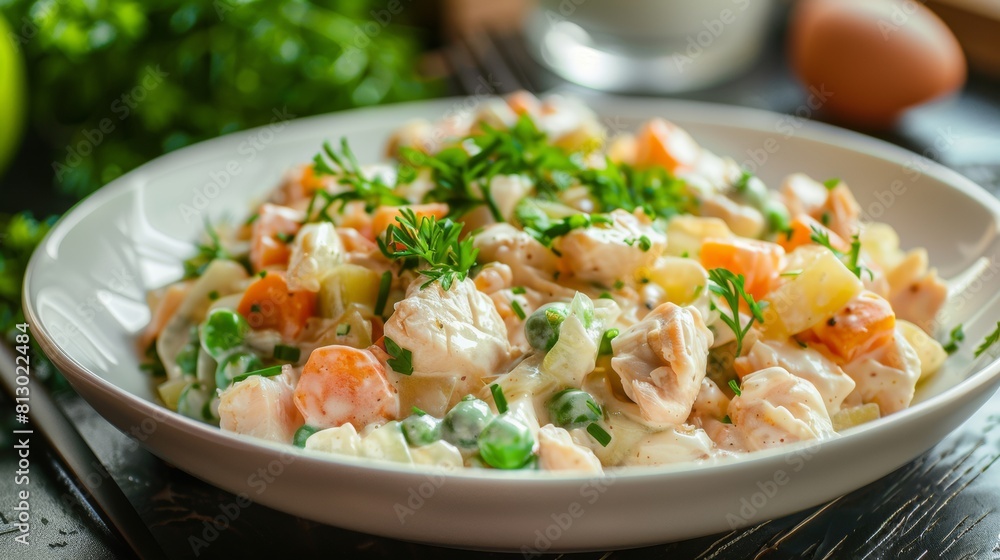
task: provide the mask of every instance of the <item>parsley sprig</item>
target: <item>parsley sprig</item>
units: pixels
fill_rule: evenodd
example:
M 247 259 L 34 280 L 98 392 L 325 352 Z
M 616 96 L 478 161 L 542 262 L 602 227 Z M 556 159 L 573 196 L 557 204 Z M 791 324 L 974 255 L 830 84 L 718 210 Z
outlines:
M 405 207 L 396 218 L 396 224 L 390 224 L 384 237 L 378 239 L 379 248 L 386 257 L 392 259 L 404 259 L 403 268 L 415 268 L 422 262 L 428 266 L 418 272 L 430 279 L 420 287 L 425 288 L 436 280 L 440 282 L 443 289 L 448 291 L 455 280 L 462 281 L 467 277 L 470 269 L 475 265 L 479 250 L 473 247 L 473 240 L 470 236 L 464 240 L 459 240 L 464 224 L 455 222 L 450 219 L 439 220 L 432 216 L 423 216 L 418 219 L 413 210 Z
M 390 357 L 386 362 L 395 372 L 405 375 L 412 375 L 413 371 L 412 358 L 412 351 L 402 348 L 394 341 L 388 337 L 384 337 L 384 342 L 387 352 Z
M 641 207 L 647 215 L 667 218 L 690 210 L 694 203 L 683 180 L 674 177 L 663 168 L 654 166 L 646 169 L 636 169 L 626 164 L 616 163 L 607 158 L 603 169 L 585 168 L 576 175 L 576 179 L 589 190 L 602 213 L 620 208 L 630 212 Z
M 723 297 L 726 301 L 731 311 L 732 315 L 726 315 L 720 308 L 720 319 L 733 330 L 736 337 L 736 357 L 741 354 L 743 340 L 755 321 L 764 322 L 761 306 L 745 290 L 745 279 L 742 274 L 738 275 L 724 268 L 716 268 L 707 272 L 710 280 L 709 289 L 714 293 Z M 745 326 L 741 328 L 739 311 L 741 299 L 746 303 L 751 313 L 750 319 Z
M 393 189 L 379 177 L 367 178 L 345 138 L 341 138 L 341 153 L 337 153 L 328 142 L 324 142 L 322 149 L 314 158 L 313 163 L 314 173 L 318 176 L 328 175 L 336 177 L 338 183 L 350 188 L 334 195 L 322 189 L 316 190 L 308 206 L 306 214 L 306 221 L 333 221 L 328 211 L 337 204 L 337 210 L 342 210 L 348 202 L 359 200 L 364 202 L 366 211 L 370 212 L 381 205 L 396 206 L 409 203 L 406 199 L 396 194 Z
M 233 257 L 224 247 L 216 230 L 212 224 L 206 220 L 205 225 L 205 229 L 208 240 L 197 245 L 197 254 L 183 262 L 184 274 L 184 279 L 196 278 L 201 276 L 213 260 L 220 259 L 229 259 Z
M 861 278 L 861 275 L 866 272 L 873 278 L 874 276 L 872 271 L 860 263 L 860 254 L 861 244 L 858 233 L 853 236 L 848 253 L 839 250 L 832 246 L 828 233 L 819 229 L 815 226 L 811 226 L 811 241 L 827 248 L 843 261 L 845 265 L 856 277 Z

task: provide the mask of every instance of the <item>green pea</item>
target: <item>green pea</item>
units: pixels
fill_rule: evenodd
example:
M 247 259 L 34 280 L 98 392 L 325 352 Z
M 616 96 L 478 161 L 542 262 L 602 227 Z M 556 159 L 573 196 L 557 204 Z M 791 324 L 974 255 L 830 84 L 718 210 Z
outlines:
M 318 428 L 307 425 L 302 425 L 295 433 L 293 437 L 293 444 L 297 447 L 304 448 L 308 438 L 319 430 Z
M 509 414 L 503 414 L 491 421 L 482 432 L 478 440 L 480 455 L 488 465 L 501 469 L 518 469 L 524 467 L 533 456 L 535 441 L 530 429 L 517 419 Z
M 541 307 L 530 316 L 525 323 L 525 332 L 526 338 L 530 345 L 536 349 L 548 351 L 555 345 L 558 340 L 561 325 L 565 320 L 569 312 L 567 304 L 556 302 Z
M 445 441 L 461 448 L 475 448 L 480 434 L 493 418 L 492 410 L 484 401 L 468 396 L 453 407 L 444 417 L 441 427 L 441 436 Z
M 770 230 L 776 232 L 784 232 L 789 228 L 790 220 L 790 216 L 787 208 L 780 202 L 776 200 L 769 199 L 762 209 L 767 220 Z
M 579 428 L 598 421 L 602 418 L 601 410 L 592 396 L 583 390 L 569 388 L 561 391 L 550 397 L 546 404 L 552 422 L 558 426 L 568 429 Z
M 220 389 L 225 389 L 231 384 L 234 378 L 245 373 L 262 369 L 264 365 L 260 358 L 254 353 L 246 351 L 236 351 L 223 358 L 219 363 L 216 372 L 216 386 Z
M 428 414 L 414 414 L 404 419 L 400 424 L 404 435 L 409 444 L 417 447 L 427 445 L 441 439 L 441 435 L 442 431 L 441 427 L 442 421 Z
M 210 356 L 217 360 L 221 360 L 228 351 L 243 344 L 245 337 L 250 332 L 250 327 L 246 320 L 238 313 L 232 310 L 220 308 L 212 311 L 201 328 L 200 333 L 201 345 Z

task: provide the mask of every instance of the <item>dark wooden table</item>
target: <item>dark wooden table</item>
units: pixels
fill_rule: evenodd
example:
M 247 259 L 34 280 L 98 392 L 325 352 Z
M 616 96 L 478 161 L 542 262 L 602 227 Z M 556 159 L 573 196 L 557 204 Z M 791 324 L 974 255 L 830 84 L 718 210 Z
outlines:
M 878 481 L 820 507 L 740 530 L 676 543 L 626 551 L 567 554 L 566 558 L 618 559 L 673 558 L 721 559 L 726 558 L 1000 558 L 1000 414 L 1000 393 L 961 428 L 917 460 Z M 88 404 L 69 390 L 57 394 L 58 403 L 82 432 L 170 558 L 257 558 L 342 557 L 379 559 L 402 558 L 501 558 L 509 555 L 437 548 L 370 536 L 321 525 L 254 504 L 241 510 L 228 529 L 217 532 L 210 528 L 222 505 L 233 502 L 235 497 L 169 466 L 103 420 Z M 81 498 L 76 482 L 65 474 L 45 447 L 36 442 L 32 450 L 32 546 L 27 550 L 12 541 L 16 487 L 11 482 L 17 459 L 12 452 L 13 404 L 0 396 L 0 526 L 0 558 L 117 558 L 131 555 Z M 956 168 L 993 191 L 1000 192 L 1000 85 L 974 75 L 963 92 L 956 98 L 912 111 L 896 129 L 880 136 Z M 767 57 L 745 76 L 724 86 L 683 96 L 791 113 L 803 102 L 802 93 L 790 77 L 781 54 L 778 33 Z M 49 211 L 53 201 L 28 183 L 44 160 L 26 152 L 2 184 L 3 193 L 21 192 L 17 205 L 0 200 L 0 210 L 14 210 L 25 204 Z M 553 77 L 520 58 L 524 75 L 541 91 L 557 83 Z M 945 149 L 932 149 L 942 136 L 953 139 Z M 330 506 L 351 508 L 348 502 Z

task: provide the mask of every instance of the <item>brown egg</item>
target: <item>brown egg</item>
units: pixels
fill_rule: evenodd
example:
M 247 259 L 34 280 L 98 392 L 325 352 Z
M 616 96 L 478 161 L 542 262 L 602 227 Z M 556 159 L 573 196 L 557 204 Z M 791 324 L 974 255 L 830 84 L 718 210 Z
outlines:
M 860 127 L 876 128 L 890 126 L 905 109 L 955 91 L 964 83 L 966 75 L 965 58 L 954 35 L 936 15 L 915 0 L 804 0 L 799 2 L 792 16 L 789 46 L 791 62 L 795 72 L 832 117 Z

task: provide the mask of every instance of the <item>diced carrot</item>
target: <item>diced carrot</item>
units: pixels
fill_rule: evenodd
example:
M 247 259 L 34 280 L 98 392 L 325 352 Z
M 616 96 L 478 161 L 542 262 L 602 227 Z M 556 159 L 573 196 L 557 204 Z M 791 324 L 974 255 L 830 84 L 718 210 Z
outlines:
M 400 216 L 402 209 L 407 208 L 414 211 L 418 221 L 423 217 L 428 216 L 432 216 L 440 219 L 447 215 L 449 208 L 447 204 L 443 203 L 427 203 L 395 207 L 383 206 L 376 209 L 372 218 L 372 232 L 376 237 L 384 233 L 390 224 L 394 224 L 396 217 Z
M 660 118 L 649 121 L 637 133 L 635 165 L 639 167 L 645 167 L 657 165 L 662 166 L 672 173 L 677 173 L 690 170 L 695 166 L 700 155 L 701 148 L 687 132 L 669 121 Z
M 847 303 L 844 308 L 827 320 L 816 325 L 813 330 L 818 340 L 825 344 L 833 353 L 846 361 L 850 360 L 892 340 L 895 326 L 895 314 L 889 302 L 870 291 L 865 291 Z
M 291 253 L 290 245 L 284 237 L 293 237 L 300 229 L 303 216 L 300 211 L 288 207 L 266 203 L 260 207 L 257 218 L 253 223 L 251 236 L 250 261 L 254 270 L 259 271 L 269 266 L 287 264 Z
M 541 102 L 536 96 L 529 92 L 524 90 L 520 90 L 508 96 L 506 100 L 508 105 L 513 111 L 519 115 L 524 115 L 535 116 L 540 114 L 542 110 Z
M 707 269 L 724 268 L 736 274 L 742 274 L 745 278 L 745 291 L 759 300 L 771 290 L 783 266 L 784 251 L 780 245 L 764 241 L 735 237 L 731 238 L 707 238 L 702 243 L 700 257 L 702 265 Z
M 313 165 L 307 165 L 303 167 L 300 181 L 302 188 L 304 194 L 309 195 L 314 191 L 324 189 L 326 185 L 323 179 L 319 178 L 315 173 L 315 169 Z
M 359 430 L 374 422 L 383 422 L 397 417 L 399 413 L 399 399 L 389 381 L 384 367 L 371 351 L 338 345 L 330 345 L 313 350 L 296 385 L 293 399 L 296 407 L 304 418 L 307 425 L 319 428 L 335 427 L 350 423 Z
M 779 232 L 776 240 L 787 253 L 800 246 L 813 243 L 814 230 L 828 235 L 831 246 L 840 251 L 846 252 L 850 249 L 849 245 L 838 235 L 818 221 L 807 214 L 799 214 L 790 222 L 790 233 Z
M 262 277 L 257 279 L 248 287 L 239 304 L 237 311 L 247 319 L 251 327 L 258 329 L 272 328 L 277 330 L 287 339 L 294 339 L 304 327 L 309 317 L 316 315 L 317 294 L 305 290 L 293 291 L 289 290 L 283 273 L 278 271 L 269 271 Z

